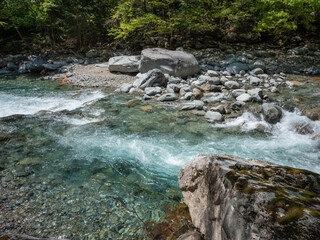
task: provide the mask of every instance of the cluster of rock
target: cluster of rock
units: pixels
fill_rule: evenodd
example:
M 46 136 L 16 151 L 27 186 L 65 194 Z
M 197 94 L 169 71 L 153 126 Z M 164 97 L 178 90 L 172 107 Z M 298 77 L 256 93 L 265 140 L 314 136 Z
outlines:
M 64 73 L 68 72 L 67 66 L 74 64 L 84 64 L 82 65 L 94 64 L 103 62 L 108 59 L 112 56 L 121 54 L 123 53 L 113 52 L 109 50 L 102 50 L 100 51 L 92 49 L 85 53 L 84 56 L 79 55 L 75 56 L 74 55 L 66 57 L 61 60 L 50 60 L 58 58 L 61 59 L 61 57 L 53 55 L 52 56 L 43 54 L 39 55 L 24 55 L 20 54 L 7 56 L 0 59 L 0 74 L 15 74 L 38 73 L 44 71 L 49 72 Z
M 245 106 L 251 103 L 261 104 L 261 110 L 259 110 L 264 116 L 266 121 L 270 123 L 275 123 L 279 122 L 282 116 L 282 109 L 278 106 L 268 103 L 268 92 L 274 93 L 278 91 L 278 86 L 292 87 L 292 83 L 286 80 L 286 74 L 277 74 L 269 75 L 264 72 L 266 68 L 265 63 L 259 60 L 250 65 L 240 62 L 231 62 L 224 71 L 202 70 L 194 56 L 189 53 L 182 51 L 171 51 L 163 49 L 147 49 L 142 51 L 141 56 L 124 56 L 111 58 L 109 62 L 109 70 L 116 69 L 118 71 L 129 72 L 140 71 L 133 84 L 124 83 L 116 92 L 129 93 L 138 93 L 142 94 L 142 99 L 147 100 L 155 98 L 161 102 L 170 102 L 180 100 L 185 100 L 182 104 L 181 110 L 193 110 L 196 115 L 202 115 L 210 122 L 221 122 L 226 118 L 237 116 Z
M 204 154 L 199 154 L 195 159 L 181 168 L 178 179 L 180 188 L 183 194 L 185 202 L 188 206 L 193 223 L 208 240 L 233 239 L 318 239 L 320 235 L 320 175 L 304 170 L 281 166 L 258 160 L 247 160 L 230 155 Z

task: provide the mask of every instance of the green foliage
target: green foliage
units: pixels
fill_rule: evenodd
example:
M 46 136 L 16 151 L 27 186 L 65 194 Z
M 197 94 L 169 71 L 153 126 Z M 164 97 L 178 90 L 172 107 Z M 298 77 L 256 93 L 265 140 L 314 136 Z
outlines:
M 142 41 L 148 37 L 163 37 L 169 39 L 176 35 L 185 37 L 209 34 L 214 34 L 218 31 L 225 32 L 236 30 L 265 32 L 272 35 L 279 36 L 296 31 L 304 31 L 315 32 L 320 30 L 320 0 L 189 0 L 86 0 L 82 1 L 68 0 L 1 0 L 0 5 L 0 31 L 5 32 L 17 32 L 20 37 L 28 36 L 32 38 L 47 39 L 52 46 L 58 41 L 64 41 L 75 38 L 80 46 L 111 36 L 116 39 L 121 39 Z

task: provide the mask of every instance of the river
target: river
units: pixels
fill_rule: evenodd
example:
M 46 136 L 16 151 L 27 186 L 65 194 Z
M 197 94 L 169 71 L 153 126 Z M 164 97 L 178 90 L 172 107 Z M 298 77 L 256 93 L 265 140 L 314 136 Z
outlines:
M 135 96 L 118 94 L 102 89 L 79 89 L 59 85 L 59 83 L 40 80 L 35 76 L 19 76 L 17 77 L 1 77 L 0 82 L 0 189 L 2 193 L 0 197 L 0 231 L 22 233 L 38 237 L 52 237 L 74 239 L 148 239 L 142 225 L 152 221 L 157 221 L 164 216 L 166 206 L 177 204 L 181 201 L 177 178 L 180 167 L 193 159 L 197 153 L 227 153 L 246 158 L 262 159 L 275 163 L 309 170 L 320 173 L 319 140 L 312 140 L 312 134 L 298 134 L 295 126 L 307 126 L 315 133 L 320 133 L 320 121 L 312 121 L 296 112 L 284 112 L 284 116 L 280 123 L 272 126 L 249 113 L 245 113 L 241 117 L 218 124 L 209 124 L 203 118 L 187 112 L 179 111 L 179 105 L 135 100 Z M 263 127 L 263 131 L 256 130 L 258 125 Z

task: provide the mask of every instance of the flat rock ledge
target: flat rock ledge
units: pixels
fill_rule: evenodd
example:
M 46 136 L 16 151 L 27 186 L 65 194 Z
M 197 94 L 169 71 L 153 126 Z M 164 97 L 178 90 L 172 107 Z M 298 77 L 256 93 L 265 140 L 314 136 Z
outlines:
M 276 165 L 262 160 L 248 160 L 225 154 L 221 155 L 213 154 L 198 154 L 195 159 L 182 167 L 178 177 L 179 183 L 193 223 L 207 239 L 214 240 L 228 239 L 232 240 L 265 239 L 319 239 L 320 233 L 320 175 L 306 170 Z

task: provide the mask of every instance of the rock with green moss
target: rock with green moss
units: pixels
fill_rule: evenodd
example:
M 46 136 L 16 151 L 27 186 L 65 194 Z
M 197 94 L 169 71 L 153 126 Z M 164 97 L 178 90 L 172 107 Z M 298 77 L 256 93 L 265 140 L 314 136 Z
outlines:
M 206 239 L 281 239 L 318 239 L 320 235 L 320 175 L 309 171 L 276 165 L 262 160 L 247 160 L 230 155 L 204 154 L 199 154 L 194 160 L 181 168 L 179 175 L 179 184 L 183 194 L 185 202 L 188 205 L 193 224 L 204 234 Z

